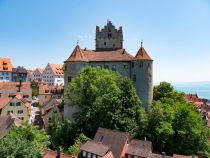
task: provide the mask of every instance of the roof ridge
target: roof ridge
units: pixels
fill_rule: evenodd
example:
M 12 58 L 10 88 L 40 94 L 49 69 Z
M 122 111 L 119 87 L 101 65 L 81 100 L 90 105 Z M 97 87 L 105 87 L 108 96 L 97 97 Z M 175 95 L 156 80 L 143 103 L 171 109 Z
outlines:
M 143 46 L 141 46 L 136 55 L 134 59 L 137 60 L 153 60 L 151 58 L 146 51 Z
M 67 60 L 68 61 L 88 61 L 84 54 L 83 55 L 83 50 L 81 49 L 79 45 L 76 45 L 75 49 L 73 51 L 70 56 Z

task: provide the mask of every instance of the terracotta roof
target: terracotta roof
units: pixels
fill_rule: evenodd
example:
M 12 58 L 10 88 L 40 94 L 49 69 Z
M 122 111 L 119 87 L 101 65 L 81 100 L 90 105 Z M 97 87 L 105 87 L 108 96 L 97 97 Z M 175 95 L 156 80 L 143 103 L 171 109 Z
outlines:
M 55 76 L 56 75 L 63 75 L 64 74 L 63 69 L 63 65 L 59 64 L 49 64 L 49 65 L 51 68 Z
M 92 141 L 88 141 L 81 146 L 80 149 L 80 150 L 88 152 L 102 157 L 108 152 L 110 147 L 106 145 L 100 144 L 102 143 L 97 143 L 97 142 L 90 140 Z
M 38 71 L 39 73 L 43 74 L 44 70 L 43 68 L 37 68 L 34 72 Z
M 186 97 L 185 98 L 190 102 L 194 103 L 195 102 L 199 102 L 200 100 L 197 94 L 188 94 L 184 96 Z
M 28 77 L 29 76 L 33 76 L 34 71 L 32 70 L 27 70 Z
M 147 157 L 152 150 L 152 143 L 150 141 L 146 141 L 138 140 L 133 139 L 129 144 L 128 149 L 126 153 L 130 155 L 135 155 L 141 157 Z
M 54 94 L 58 93 L 59 93 L 59 94 L 64 92 L 64 86 L 51 86 L 44 84 L 40 84 L 39 89 L 39 94 L 49 94 L 56 93 Z
M 12 72 L 13 65 L 11 63 L 10 58 L 0 58 L 0 71 L 8 72 Z
M 42 158 L 56 158 L 57 156 L 57 152 L 49 149 L 45 149 L 44 151 L 44 155 L 43 153 Z M 65 154 L 62 152 L 60 152 L 60 158 L 75 158 L 75 157 Z
M 188 156 L 182 155 L 173 154 L 173 158 L 192 158 L 192 156 Z
M 110 151 L 113 153 L 114 157 L 118 158 L 121 157 L 122 152 L 130 137 L 130 135 L 124 132 L 123 132 L 112 130 L 107 129 L 103 128 L 98 128 L 97 132 L 94 138 L 94 141 L 101 143 L 104 145 L 110 146 Z
M 203 106 L 203 102 L 195 102 L 193 103 L 197 108 L 201 108 Z
M 79 45 L 77 45 L 70 56 L 67 60 L 68 61 L 88 61 L 84 54 L 83 55 L 83 51 L 80 49 Z
M 148 54 L 144 48 L 144 47 L 141 46 L 134 59 L 137 60 L 152 60 L 150 56 Z
M 99 51 L 89 50 L 83 49 L 85 50 L 79 49 L 81 48 L 77 45 L 76 47 L 70 56 L 66 61 L 66 62 L 71 61 L 91 61 L 89 62 L 94 61 L 129 61 L 133 60 L 133 56 L 128 53 L 125 49 L 120 49 L 112 51 Z
M 12 99 L 13 98 L 8 97 L 6 98 L 0 98 L 0 109 L 4 108 Z
M 8 89 L 13 88 L 11 87 L 16 87 L 21 83 L 19 82 L 0 82 L 0 89 L 2 89 L 6 87 Z M 22 87 L 30 87 L 31 85 L 31 83 L 29 82 L 22 82 Z

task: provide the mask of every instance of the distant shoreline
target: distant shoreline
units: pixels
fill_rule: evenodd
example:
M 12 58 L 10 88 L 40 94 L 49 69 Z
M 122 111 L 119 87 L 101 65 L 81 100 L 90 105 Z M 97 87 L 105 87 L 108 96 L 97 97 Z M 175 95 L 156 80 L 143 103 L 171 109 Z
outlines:
M 210 82 L 206 81 L 204 82 L 191 82 L 175 83 L 171 84 L 174 86 L 174 89 L 180 92 L 183 92 L 187 94 L 197 94 L 199 98 L 206 99 L 210 99 Z

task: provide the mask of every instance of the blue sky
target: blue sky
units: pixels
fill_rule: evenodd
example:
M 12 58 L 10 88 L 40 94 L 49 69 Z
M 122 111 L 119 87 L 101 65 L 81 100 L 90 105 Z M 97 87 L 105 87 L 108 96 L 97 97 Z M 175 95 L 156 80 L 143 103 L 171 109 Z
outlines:
M 109 18 L 116 27 L 122 26 L 124 35 L 124 48 L 134 56 L 139 49 L 141 40 L 144 41 L 143 45 L 147 51 L 154 60 L 154 83 L 162 81 L 175 82 L 210 81 L 210 1 L 206 0 L 111 0 L 29 0 L 0 0 L 0 57 L 10 57 L 14 66 L 23 66 L 29 69 L 33 69 L 37 67 L 45 67 L 47 63 L 63 63 L 69 56 L 79 39 L 79 44 L 82 48 L 95 49 L 95 29 L 96 25 L 103 27 Z

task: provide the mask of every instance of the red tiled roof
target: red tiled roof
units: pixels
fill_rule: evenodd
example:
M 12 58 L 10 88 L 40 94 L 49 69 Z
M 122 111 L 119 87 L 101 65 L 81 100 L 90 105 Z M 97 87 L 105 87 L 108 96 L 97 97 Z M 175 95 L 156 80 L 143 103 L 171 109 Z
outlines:
M 189 94 L 185 95 L 185 96 L 188 101 L 190 101 L 194 103 L 195 102 L 199 102 L 200 100 L 198 96 L 196 95 L 198 94 Z
M 153 60 L 151 58 L 143 47 L 141 46 L 134 59 L 137 60 Z
M 148 157 L 148 155 L 152 150 L 152 143 L 150 141 L 146 141 L 138 140 L 133 139 L 129 144 L 128 149 L 126 153 L 130 155 L 135 155 L 141 157 Z
M 49 64 L 49 65 L 51 68 L 55 76 L 56 75 L 63 75 L 64 74 L 63 69 L 63 65 L 59 64 Z
M 88 152 L 102 157 L 108 152 L 110 147 L 106 145 L 104 145 L 100 143 L 98 143 L 94 141 L 87 141 L 87 142 L 83 144 L 80 148 L 80 150 Z
M 49 149 L 45 149 L 44 151 L 44 155 L 43 153 L 42 158 L 56 158 L 57 156 L 57 152 Z M 67 155 L 62 152 L 60 152 L 60 158 L 75 158 L 75 157 L 68 155 Z
M 201 108 L 203 104 L 203 102 L 195 102 L 193 103 L 197 108 Z
M 70 56 L 66 61 L 66 62 L 71 61 L 129 61 L 133 59 L 133 56 L 128 53 L 125 49 L 120 49 L 112 51 L 99 51 L 89 50 L 83 49 L 85 50 L 79 49 L 81 48 L 77 45 L 76 47 Z
M 15 88 L 20 85 L 20 82 L 0 82 L 0 89 L 5 89 L 3 88 L 10 89 L 14 87 Z M 29 82 L 22 82 L 22 87 L 29 87 L 30 89 L 31 83 Z
M 70 56 L 67 60 L 68 61 L 88 61 L 83 53 L 82 49 L 80 49 L 79 45 L 77 45 L 74 50 Z
M 13 65 L 11 63 L 10 58 L 0 58 L 0 71 L 8 72 L 12 72 Z
M 103 128 L 98 128 L 97 132 L 94 138 L 94 141 L 101 143 L 104 145 L 110 146 L 110 151 L 113 153 L 114 157 L 121 157 L 121 155 L 126 144 L 130 137 L 130 135 L 124 132 L 123 132 L 112 130 L 107 129 Z
M 9 98 L 0 98 L 0 109 L 4 108 L 11 100 L 13 98 L 7 97 Z

